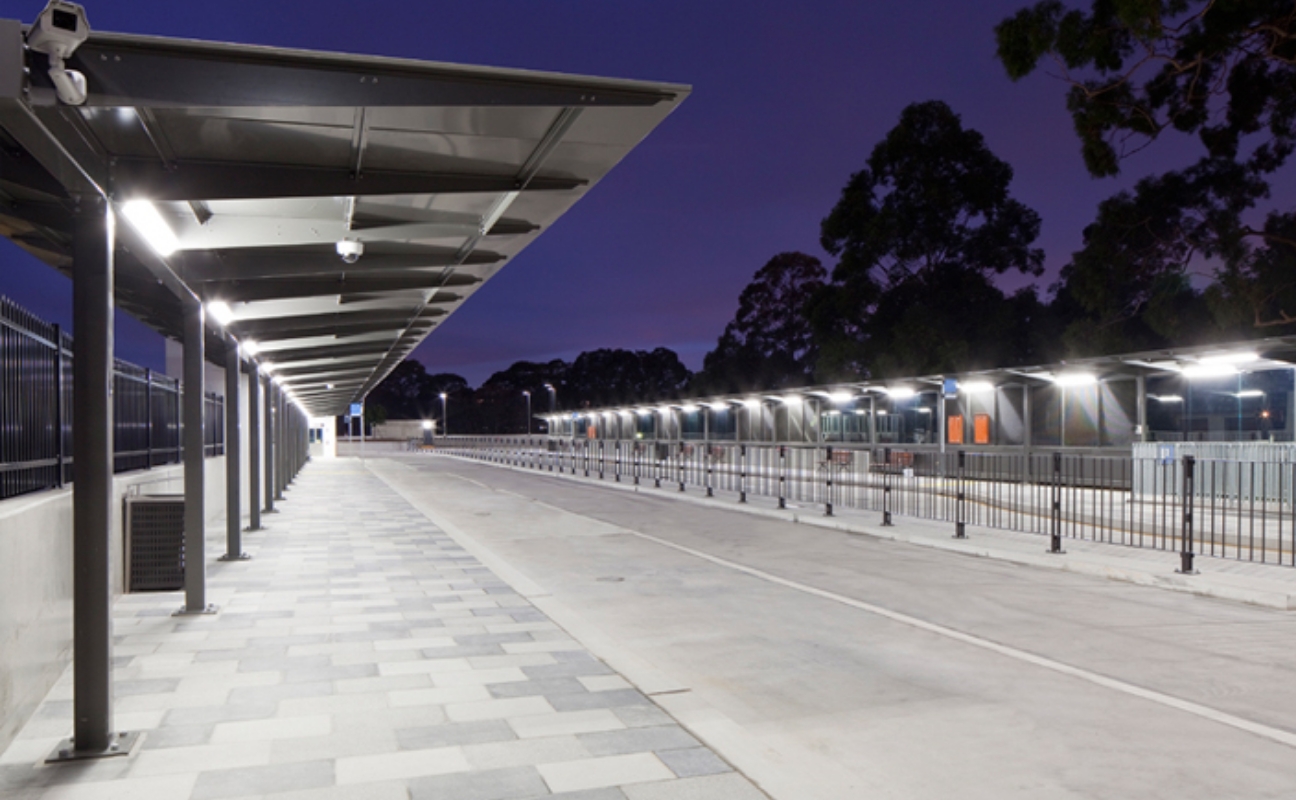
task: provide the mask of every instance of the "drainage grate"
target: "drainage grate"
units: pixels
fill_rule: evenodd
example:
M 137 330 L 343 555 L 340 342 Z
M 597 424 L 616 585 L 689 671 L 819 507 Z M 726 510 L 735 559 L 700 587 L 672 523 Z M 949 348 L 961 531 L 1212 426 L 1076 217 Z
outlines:
M 184 495 L 127 496 L 125 507 L 125 537 L 127 576 L 127 591 L 131 593 L 173 591 L 184 588 Z

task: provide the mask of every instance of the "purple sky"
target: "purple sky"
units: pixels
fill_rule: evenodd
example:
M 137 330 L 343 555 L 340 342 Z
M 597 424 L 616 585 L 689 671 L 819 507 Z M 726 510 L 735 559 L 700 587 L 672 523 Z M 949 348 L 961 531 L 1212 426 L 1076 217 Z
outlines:
M 1042 238 L 1051 277 L 1077 247 L 1098 203 L 1140 174 L 1172 167 L 1191 150 L 1171 142 L 1140 154 L 1120 180 L 1093 180 L 1085 174 L 1064 102 L 1063 83 L 1042 74 L 1011 84 L 994 58 L 993 26 L 1028 0 L 937 1 L 893 3 L 828 0 L 812 3 L 646 0 L 490 0 L 366 4 L 328 0 L 201 3 L 149 0 L 114 3 L 84 0 L 94 29 L 689 83 L 694 94 L 592 192 L 444 323 L 414 354 L 433 372 L 461 373 L 473 386 L 517 360 L 568 359 L 595 347 L 672 348 L 695 370 L 737 308 L 737 295 L 761 266 L 779 251 L 802 250 L 830 261 L 818 245 L 818 227 L 849 178 L 910 102 L 943 99 L 1016 170 L 1012 193 L 1043 217 Z M 45 318 L 69 325 L 71 283 L 6 241 L 0 242 L 0 290 Z M 161 339 L 131 319 L 119 323 L 118 356 L 146 366 L 162 367 Z M 32 20 L 44 0 L 8 1 L 2 14 Z

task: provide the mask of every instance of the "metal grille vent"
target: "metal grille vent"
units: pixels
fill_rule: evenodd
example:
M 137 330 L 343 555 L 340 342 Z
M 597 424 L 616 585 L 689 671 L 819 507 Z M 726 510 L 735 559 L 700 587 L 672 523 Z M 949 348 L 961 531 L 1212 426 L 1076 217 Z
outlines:
M 184 586 L 184 495 L 127 496 L 125 508 L 125 536 L 128 592 L 157 592 L 181 590 Z

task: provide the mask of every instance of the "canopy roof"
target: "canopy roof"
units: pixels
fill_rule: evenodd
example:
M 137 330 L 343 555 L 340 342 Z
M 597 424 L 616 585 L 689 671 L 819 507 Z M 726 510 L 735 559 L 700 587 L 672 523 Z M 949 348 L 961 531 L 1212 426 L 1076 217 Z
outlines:
M 63 105 L 55 96 L 45 55 L 24 48 L 22 24 L 0 19 L 0 232 L 50 265 L 70 274 L 73 213 L 78 196 L 107 196 L 120 212 L 130 200 L 149 200 L 175 236 L 175 253 L 163 256 L 142 231 L 124 220 L 117 225 L 116 298 L 119 305 L 167 337 L 180 338 L 185 305 L 224 302 L 233 316 L 226 326 L 311 414 L 338 414 L 360 399 L 452 312 L 587 192 L 689 94 L 686 86 L 95 32 L 66 62 L 88 80 L 88 100 L 81 106 Z M 354 264 L 342 261 L 335 247 L 340 240 L 361 242 L 365 252 Z

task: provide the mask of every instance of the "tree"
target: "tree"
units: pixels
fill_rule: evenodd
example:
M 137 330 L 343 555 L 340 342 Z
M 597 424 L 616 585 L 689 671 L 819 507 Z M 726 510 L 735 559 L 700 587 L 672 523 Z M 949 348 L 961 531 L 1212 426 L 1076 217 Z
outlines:
M 495 373 L 483 383 L 478 392 L 479 406 L 491 432 L 524 433 L 528 430 L 526 411 L 527 404 L 523 392 L 529 392 L 531 397 L 531 408 L 533 415 L 548 412 L 548 390 L 545 385 L 560 386 L 569 365 L 558 358 L 544 363 L 521 361 L 515 363 L 505 370 Z M 537 429 L 532 425 L 531 430 Z
M 431 419 L 440 417 L 441 403 L 439 395 L 443 392 L 456 399 L 461 399 L 465 393 L 471 394 L 471 389 L 461 376 L 445 373 L 429 375 L 422 363 L 414 359 L 407 359 L 399 364 L 371 391 L 366 399 L 366 416 L 373 421 L 384 421 L 390 419 Z
M 818 259 L 800 252 L 785 252 L 774 257 L 760 269 L 739 297 L 739 308 L 734 318 L 726 327 L 715 348 L 705 356 L 703 371 L 694 377 L 693 388 L 701 393 L 723 393 L 753 390 L 770 390 L 805 385 L 811 380 L 817 353 L 806 309 L 809 298 L 825 284 L 826 272 Z
M 1030 246 L 1039 234 L 1039 215 L 1008 195 L 1013 169 L 990 151 L 980 133 L 963 128 L 960 118 L 942 101 L 911 104 L 902 112 L 899 124 L 873 149 L 864 169 L 853 175 L 821 229 L 821 244 L 839 258 L 831 282 L 814 293 L 808 310 L 821 352 L 815 375 L 823 381 L 886 373 L 919 374 L 995 364 L 1014 351 L 1003 345 L 1006 326 L 982 324 L 1010 312 L 1008 300 L 990 278 L 1012 270 L 1031 275 L 1042 274 L 1043 252 Z
M 567 370 L 563 387 L 564 407 L 597 407 L 622 404 L 645 403 L 677 398 L 688 385 L 692 374 L 680 361 L 676 353 L 666 348 L 657 348 L 651 351 L 633 351 L 618 349 L 601 349 L 581 353 Z
M 1131 322 L 1157 332 L 1156 304 L 1172 297 L 1201 299 L 1189 286 L 1189 269 L 1195 258 L 1213 264 L 1213 285 L 1205 292 L 1220 332 L 1245 333 L 1295 324 L 1296 274 L 1276 268 L 1296 245 L 1296 223 L 1290 210 L 1272 211 L 1263 227 L 1251 224 L 1257 204 L 1269 197 L 1270 176 L 1286 163 L 1296 143 L 1296 7 L 1288 0 L 1094 0 L 1089 12 L 1068 9 L 1058 0 L 1045 0 L 1004 20 L 996 29 L 999 58 L 1014 81 L 1032 73 L 1047 56 L 1069 86 L 1067 100 L 1087 168 L 1095 176 L 1117 175 L 1123 159 L 1171 131 L 1196 136 L 1205 153 L 1187 168 L 1140 181 L 1133 193 L 1122 193 L 1103 204 L 1065 278 L 1077 282 L 1076 297 L 1091 316 L 1084 324 L 1108 331 Z M 1130 287 L 1109 281 L 1118 269 L 1136 274 Z M 1154 318 L 1133 320 L 1147 310 Z

